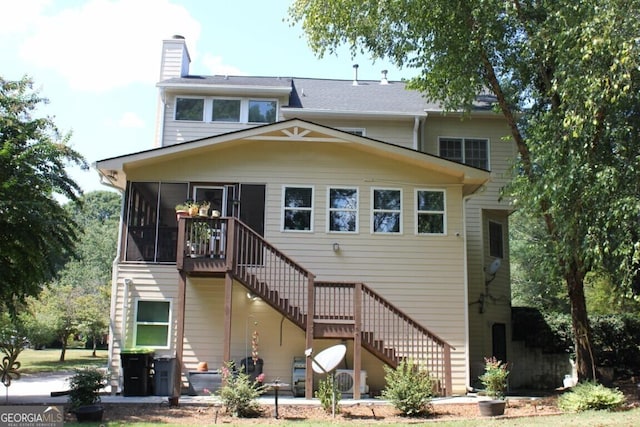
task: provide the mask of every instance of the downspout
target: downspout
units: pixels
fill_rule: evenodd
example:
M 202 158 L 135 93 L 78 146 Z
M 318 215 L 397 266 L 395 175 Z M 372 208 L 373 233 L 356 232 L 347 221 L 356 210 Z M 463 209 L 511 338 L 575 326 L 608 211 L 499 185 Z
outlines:
M 413 137 L 413 149 L 419 152 L 420 148 L 421 147 L 419 147 L 421 139 L 419 135 L 420 129 L 420 125 L 426 118 L 428 114 L 427 112 L 424 116 L 414 116 Z

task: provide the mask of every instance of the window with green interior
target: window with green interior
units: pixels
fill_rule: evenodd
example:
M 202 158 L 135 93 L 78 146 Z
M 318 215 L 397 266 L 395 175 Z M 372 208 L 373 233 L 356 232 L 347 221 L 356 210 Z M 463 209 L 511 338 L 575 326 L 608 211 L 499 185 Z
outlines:
M 436 190 L 416 189 L 416 220 L 417 234 L 441 235 L 446 233 L 446 214 L 445 209 L 446 203 L 444 190 Z
M 309 186 L 285 186 L 283 189 L 283 203 L 282 207 L 283 211 L 282 216 L 283 217 L 282 226 L 283 231 L 313 231 L 313 187 Z
M 374 188 L 372 191 L 372 233 L 391 233 L 398 234 L 402 233 L 402 190 L 398 189 L 380 188 Z
M 171 300 L 149 300 L 139 299 L 136 304 L 135 325 L 135 346 L 155 348 L 170 348 L 170 343 L 169 339 L 170 325 Z
M 354 233 L 358 232 L 358 188 L 336 187 L 330 187 L 328 190 L 328 231 L 333 232 L 337 232 Z

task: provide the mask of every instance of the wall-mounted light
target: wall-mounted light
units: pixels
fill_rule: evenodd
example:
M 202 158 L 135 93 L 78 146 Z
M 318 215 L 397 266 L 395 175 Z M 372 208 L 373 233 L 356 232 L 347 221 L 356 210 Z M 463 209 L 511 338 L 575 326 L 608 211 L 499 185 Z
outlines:
M 339 252 L 340 250 L 340 244 L 338 242 L 334 242 L 332 245 L 332 248 L 334 252 Z
M 254 301 L 255 301 L 259 299 L 259 297 L 254 294 L 250 292 L 247 292 L 246 295 L 249 300 Z

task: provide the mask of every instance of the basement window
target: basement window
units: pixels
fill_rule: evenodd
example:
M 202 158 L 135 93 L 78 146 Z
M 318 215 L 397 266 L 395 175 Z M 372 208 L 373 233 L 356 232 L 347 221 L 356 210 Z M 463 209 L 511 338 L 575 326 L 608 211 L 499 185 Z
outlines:
M 169 342 L 171 303 L 165 300 L 138 300 L 136 305 L 135 346 L 158 348 L 169 348 Z

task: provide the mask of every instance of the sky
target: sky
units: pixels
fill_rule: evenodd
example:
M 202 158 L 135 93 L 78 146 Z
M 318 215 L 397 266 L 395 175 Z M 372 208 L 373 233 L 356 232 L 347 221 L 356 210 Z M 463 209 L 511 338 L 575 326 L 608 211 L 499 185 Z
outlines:
M 211 75 L 240 75 L 353 79 L 353 64 L 359 64 L 358 77 L 363 80 L 380 78 L 382 69 L 389 70 L 388 79 L 395 80 L 412 77 L 416 71 L 401 70 L 382 60 L 372 61 L 367 54 L 353 58 L 346 47 L 334 55 L 317 58 L 308 46 L 300 25 L 292 26 L 286 20 L 291 0 L 3 0 L 0 30 L 0 76 L 6 80 L 17 80 L 28 74 L 34 81 L 34 86 L 49 103 L 43 106 L 41 115 L 52 116 L 59 130 L 71 133 L 70 145 L 92 164 L 99 160 L 153 148 L 162 41 L 178 34 L 185 37 L 191 58 L 190 74 Z M 78 168 L 69 168 L 69 172 L 85 192 L 109 189 L 101 185 L 96 170 L 82 171 Z

